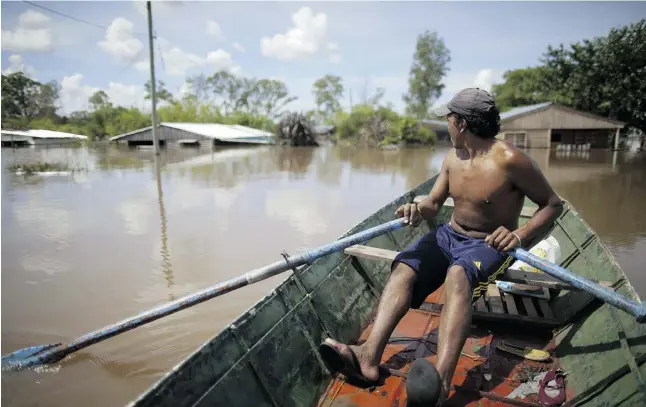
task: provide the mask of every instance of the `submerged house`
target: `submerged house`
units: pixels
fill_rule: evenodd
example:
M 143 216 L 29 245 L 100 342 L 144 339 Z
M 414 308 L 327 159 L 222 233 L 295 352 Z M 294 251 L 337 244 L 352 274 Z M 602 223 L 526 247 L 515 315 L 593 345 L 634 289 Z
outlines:
M 437 140 L 442 141 L 449 141 L 448 128 L 448 122 L 444 120 L 422 120 L 421 122 L 423 126 L 433 131 L 437 135 Z
M 273 140 L 273 133 L 240 125 L 228 125 L 212 123 L 185 123 L 163 122 L 158 125 L 155 133 L 160 146 L 171 144 L 209 146 L 217 144 L 271 144 Z M 118 144 L 126 144 L 130 146 L 152 145 L 152 126 L 147 127 L 112 137 L 109 140 Z
M 64 145 L 74 143 L 81 141 L 87 140 L 87 136 L 57 131 L 33 129 L 23 130 L 16 130 L 0 129 L 2 146 L 27 146 L 46 145 L 50 146 L 57 145 Z
M 501 131 L 497 137 L 509 141 L 522 148 L 546 148 L 557 149 L 564 147 L 575 149 L 602 148 L 618 148 L 620 130 L 626 125 L 625 123 L 571 108 L 550 102 L 514 108 L 501 114 Z

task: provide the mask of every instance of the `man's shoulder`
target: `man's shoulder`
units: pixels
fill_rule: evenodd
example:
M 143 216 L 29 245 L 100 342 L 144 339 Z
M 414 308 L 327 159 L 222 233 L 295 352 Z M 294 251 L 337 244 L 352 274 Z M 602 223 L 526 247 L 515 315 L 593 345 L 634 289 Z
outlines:
M 496 151 L 494 155 L 495 159 L 500 166 L 506 169 L 510 170 L 530 164 L 531 166 L 531 160 L 525 152 L 519 149 L 511 143 L 505 140 L 497 140 L 495 147 Z

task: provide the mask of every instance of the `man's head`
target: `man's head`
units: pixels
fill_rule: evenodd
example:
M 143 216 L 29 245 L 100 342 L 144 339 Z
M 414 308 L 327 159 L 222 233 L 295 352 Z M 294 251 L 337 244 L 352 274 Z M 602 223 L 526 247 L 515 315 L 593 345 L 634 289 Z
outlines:
M 460 149 L 465 147 L 467 137 L 473 136 L 485 139 L 494 138 L 500 130 L 500 119 L 499 112 L 495 105 L 493 97 L 487 92 L 478 88 L 468 88 L 460 91 L 446 104 L 438 107 L 433 110 L 434 114 L 440 117 L 446 116 L 448 120 L 448 130 L 452 143 L 456 149 Z

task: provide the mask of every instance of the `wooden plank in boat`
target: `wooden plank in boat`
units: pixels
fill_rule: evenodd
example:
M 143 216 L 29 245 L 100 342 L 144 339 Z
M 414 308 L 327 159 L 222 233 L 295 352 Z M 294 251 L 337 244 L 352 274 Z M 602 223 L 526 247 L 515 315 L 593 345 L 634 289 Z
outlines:
M 537 209 L 536 207 L 524 206 L 521 211 L 520 217 L 530 218 L 533 216 Z M 452 197 L 448 197 L 442 206 L 454 207 L 454 201 Z M 421 196 L 416 196 L 413 201 L 415 203 L 419 203 L 428 197 L 426 194 Z
M 561 324 L 558 320 L 546 318 L 520 315 L 512 315 L 504 313 L 496 313 L 488 311 L 486 312 L 474 310 L 472 314 L 473 321 L 496 322 L 507 322 L 523 324 L 530 324 L 534 326 L 545 328 L 553 328 L 557 327 Z M 440 314 L 443 308 L 443 304 L 425 302 L 420 307 L 420 309 L 436 314 Z
M 504 301 L 507 306 L 507 312 L 511 315 L 519 315 L 516 305 L 515 301 L 514 296 L 508 293 L 502 293 Z M 552 317 L 550 318 L 553 318 L 553 314 Z
M 357 257 L 368 259 L 377 260 L 394 260 L 398 252 L 390 250 L 378 248 L 362 245 L 355 245 L 345 249 L 343 253 Z
M 504 314 L 504 309 L 501 298 L 500 293 L 496 284 L 489 284 L 487 288 L 487 299 L 489 303 L 490 308 L 492 312 Z
M 509 269 L 497 280 L 519 283 L 539 287 L 544 287 L 553 289 L 576 290 L 578 288 L 573 287 L 550 276 L 544 273 L 535 273 Z M 398 253 L 397 251 L 389 250 L 361 245 L 355 245 L 345 249 L 343 253 L 361 258 L 377 260 L 387 260 L 392 261 Z
M 477 311 L 486 312 L 488 311 L 483 296 L 479 296 L 475 303 L 475 307 Z
M 543 299 L 538 299 L 537 301 L 540 309 L 544 316 L 544 317 L 549 318 L 555 318 L 555 316 L 550 307 L 547 301 Z
M 523 304 L 528 315 L 528 316 L 533 317 L 538 317 L 538 314 L 534 305 L 531 298 L 526 296 L 521 296 Z

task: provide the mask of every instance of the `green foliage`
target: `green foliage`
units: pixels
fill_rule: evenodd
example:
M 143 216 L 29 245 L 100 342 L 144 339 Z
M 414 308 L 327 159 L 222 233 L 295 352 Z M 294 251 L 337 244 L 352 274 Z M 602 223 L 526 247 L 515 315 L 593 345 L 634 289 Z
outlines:
M 284 82 L 273 79 L 261 79 L 240 77 L 225 71 L 219 71 L 208 77 L 198 75 L 188 79 L 190 89 L 189 96 L 200 103 L 210 103 L 226 116 L 230 114 L 241 113 L 266 116 L 273 119 L 277 117 L 282 109 L 297 98 L 290 95 Z
M 368 105 L 358 105 L 349 113 L 341 111 L 336 115 L 337 136 L 340 141 L 348 141 L 355 144 L 373 146 L 396 144 L 414 144 L 433 145 L 436 141 L 436 134 L 429 129 L 422 126 L 416 118 L 408 116 L 401 116 L 388 107 L 376 107 Z
M 495 98 L 498 109 L 502 112 L 509 110 L 514 107 L 535 104 L 553 100 L 555 97 L 550 90 L 547 78 L 547 68 L 540 66 L 538 67 L 512 70 L 505 72 L 503 76 L 504 82 L 500 84 L 495 84 L 492 88 L 492 94 Z
M 315 101 L 318 111 L 318 113 L 324 121 L 329 120 L 341 107 L 339 100 L 343 95 L 344 89 L 342 82 L 342 78 L 338 76 L 328 74 L 316 81 L 313 85 L 313 93 L 315 97 Z
M 41 117 L 54 114 L 57 108 L 56 104 L 59 94 L 59 86 L 54 82 L 43 84 L 28 77 L 21 72 L 16 72 L 8 75 L 2 75 L 2 112 L 3 128 L 5 119 L 14 126 L 19 127 L 26 127 L 33 118 L 37 117 Z
M 424 119 L 429 117 L 429 111 L 433 104 L 441 95 L 444 86 L 441 82 L 448 70 L 448 63 L 451 61 L 450 52 L 440 37 L 434 32 L 427 31 L 417 37 L 416 49 L 409 75 L 409 88 L 408 93 L 402 98 L 406 104 L 406 113 L 420 119 Z
M 505 82 L 494 86 L 494 92 L 498 104 L 504 109 L 548 100 L 602 116 L 626 122 L 630 126 L 646 131 L 646 68 L 646 18 L 636 23 L 621 27 L 611 29 L 607 36 L 575 43 L 568 46 L 548 47 L 542 59 L 542 66 L 511 71 L 505 74 Z
M 34 173 L 41 172 L 52 172 L 67 171 L 68 167 L 64 164 L 58 163 L 36 162 L 37 163 L 21 164 L 10 164 L 8 167 L 9 171 L 19 173 L 23 173 L 26 175 L 30 175 Z

